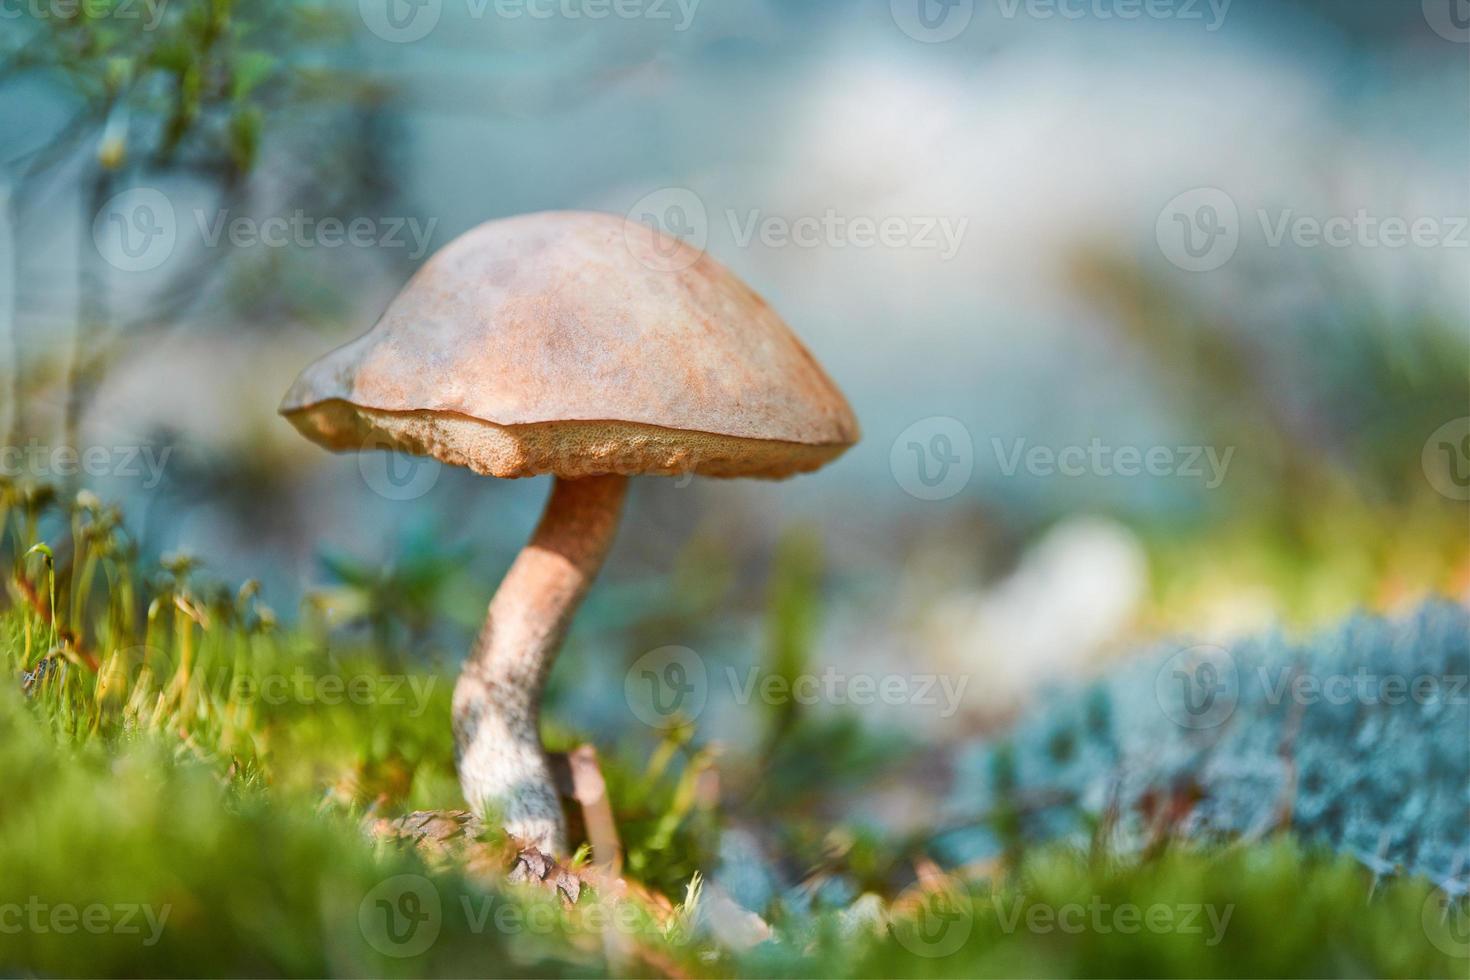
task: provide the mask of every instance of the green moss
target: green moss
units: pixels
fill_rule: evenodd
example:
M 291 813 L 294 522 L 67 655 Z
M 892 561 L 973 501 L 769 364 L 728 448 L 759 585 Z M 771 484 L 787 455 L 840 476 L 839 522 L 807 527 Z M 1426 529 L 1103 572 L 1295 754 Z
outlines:
M 713 976 L 1245 976 L 1328 975 L 1464 976 L 1463 907 L 1447 907 L 1428 882 L 1410 876 L 1377 883 L 1351 860 L 1304 850 L 1287 837 L 1247 846 L 1168 850 L 1134 859 L 1027 845 L 1017 831 L 995 864 L 968 870 L 925 900 L 913 874 L 933 882 L 923 833 L 901 842 L 844 822 L 829 804 L 907 756 L 902 740 L 876 738 L 856 717 L 769 717 L 762 757 L 728 762 L 678 728 L 648 751 L 633 740 L 602 758 L 630 876 L 681 903 L 670 914 L 651 901 L 589 893 L 569 910 L 541 889 L 473 881 L 363 835 L 363 814 L 459 805 L 449 731 L 450 674 L 428 665 L 398 665 L 373 647 L 344 645 L 308 617 L 299 628 L 282 629 L 249 587 L 235 592 L 197 581 L 188 561 L 175 561 L 153 576 L 141 575 L 115 522 L 91 500 L 71 510 L 56 548 L 38 549 L 36 501 L 10 495 L 0 540 L 12 556 L 11 606 L 0 614 L 0 656 L 12 681 L 0 687 L 0 973 L 68 975 L 617 975 L 676 973 Z M 703 876 L 720 872 L 721 838 L 735 821 L 781 843 L 777 889 L 759 910 L 773 927 L 769 938 L 749 948 L 731 932 L 747 916 Z M 773 601 L 772 663 L 786 670 L 804 662 L 820 599 L 812 550 L 796 549 L 788 600 Z M 1047 749 L 1066 757 L 1078 745 L 1056 740 Z M 575 732 L 553 731 L 553 742 L 572 744 Z

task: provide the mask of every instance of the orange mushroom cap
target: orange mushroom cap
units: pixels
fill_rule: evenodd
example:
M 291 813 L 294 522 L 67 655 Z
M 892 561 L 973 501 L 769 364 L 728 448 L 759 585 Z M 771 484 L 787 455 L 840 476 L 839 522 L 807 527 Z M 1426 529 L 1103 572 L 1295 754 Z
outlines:
M 280 409 L 306 437 L 339 452 L 383 444 L 498 477 L 663 474 L 781 477 L 821 467 L 858 440 L 859 428 L 847 400 L 779 316 L 751 289 L 713 259 L 678 240 L 616 215 L 587 212 L 547 212 L 485 222 L 438 251 L 411 280 L 368 333 L 308 366 L 289 390 Z

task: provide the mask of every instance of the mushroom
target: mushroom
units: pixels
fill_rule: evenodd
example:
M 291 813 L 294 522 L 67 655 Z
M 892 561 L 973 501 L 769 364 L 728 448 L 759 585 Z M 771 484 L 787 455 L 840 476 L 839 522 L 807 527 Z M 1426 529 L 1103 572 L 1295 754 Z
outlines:
M 555 479 L 543 518 L 490 601 L 487 618 L 455 686 L 452 709 L 458 771 L 465 798 L 477 815 L 498 814 L 511 837 L 556 856 L 566 852 L 564 820 L 538 729 L 541 690 L 570 621 L 611 546 L 630 474 L 779 478 L 815 469 L 834 459 L 858 439 L 858 425 L 842 394 L 774 311 L 738 278 L 697 249 L 644 225 L 600 212 L 548 212 L 492 221 L 472 229 L 441 249 L 417 272 L 370 331 L 306 368 L 279 409 L 306 437 L 336 452 L 385 446 L 504 479 L 549 474 Z

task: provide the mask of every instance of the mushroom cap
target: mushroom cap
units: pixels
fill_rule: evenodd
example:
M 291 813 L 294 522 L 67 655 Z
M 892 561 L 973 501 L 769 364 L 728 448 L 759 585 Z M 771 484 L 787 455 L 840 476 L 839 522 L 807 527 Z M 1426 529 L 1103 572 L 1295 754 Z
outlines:
M 492 221 L 470 230 L 440 250 L 417 272 L 370 331 L 311 364 L 290 388 L 279 410 L 307 437 L 337 452 L 384 445 L 499 477 L 661 474 L 779 477 L 819 468 L 858 440 L 858 424 L 845 398 L 779 316 L 752 290 L 709 256 L 673 237 L 615 215 L 589 212 L 545 212 Z

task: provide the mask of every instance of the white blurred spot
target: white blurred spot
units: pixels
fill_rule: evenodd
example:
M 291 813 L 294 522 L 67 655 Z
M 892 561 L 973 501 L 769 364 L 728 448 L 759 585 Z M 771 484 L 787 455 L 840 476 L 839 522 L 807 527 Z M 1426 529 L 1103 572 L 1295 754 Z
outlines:
M 1147 562 L 1142 546 L 1125 526 L 1099 517 L 1079 517 L 1055 525 L 1026 552 L 1015 571 L 988 590 L 958 594 L 942 602 L 930 621 L 941 661 L 953 669 L 970 672 L 974 679 L 967 692 L 969 710 L 987 713 L 1010 710 L 1046 681 L 1066 680 L 1082 670 L 1124 632 L 1144 599 L 1148 582 Z

